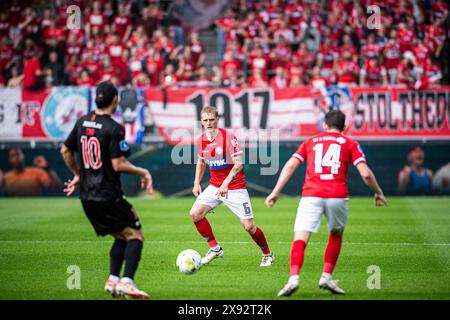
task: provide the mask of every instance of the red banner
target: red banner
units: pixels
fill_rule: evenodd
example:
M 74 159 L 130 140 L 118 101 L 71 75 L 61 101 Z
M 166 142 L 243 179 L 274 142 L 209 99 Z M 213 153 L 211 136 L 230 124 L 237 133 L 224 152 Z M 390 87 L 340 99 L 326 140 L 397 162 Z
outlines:
M 217 106 L 220 116 L 219 125 L 224 128 L 239 132 L 238 136 L 252 140 L 265 136 L 269 137 L 269 131 L 277 129 L 279 140 L 303 140 L 323 130 L 322 126 L 325 113 L 332 108 L 340 108 L 347 116 L 347 134 L 357 139 L 384 140 L 399 139 L 450 139 L 450 87 L 418 91 L 407 89 L 380 87 L 362 88 L 329 87 L 321 89 L 306 88 L 277 90 L 266 88 L 250 88 L 234 89 L 214 88 L 165 89 L 147 88 L 144 94 L 149 104 L 154 121 L 162 136 L 171 144 L 183 140 L 180 136 L 181 132 L 193 134 L 201 129 L 199 121 L 201 108 L 206 105 Z

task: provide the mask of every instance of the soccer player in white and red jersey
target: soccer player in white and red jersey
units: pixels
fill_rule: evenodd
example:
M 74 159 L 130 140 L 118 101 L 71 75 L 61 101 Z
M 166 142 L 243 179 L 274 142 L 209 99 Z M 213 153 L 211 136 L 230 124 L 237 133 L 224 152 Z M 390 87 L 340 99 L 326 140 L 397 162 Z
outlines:
M 196 142 L 199 160 L 196 166 L 194 185 L 192 192 L 197 198 L 190 211 L 191 217 L 199 233 L 207 242 L 210 247 L 201 264 L 207 264 L 214 259 L 222 257 L 224 253 L 221 247 L 216 240 L 210 224 L 205 216 L 223 202 L 239 219 L 242 225 L 262 251 L 261 267 L 271 266 L 275 258 L 268 245 L 263 231 L 255 225 L 252 208 L 248 192 L 246 188 L 246 182 L 243 167 L 242 151 L 235 136 L 231 133 L 218 127 L 219 116 L 215 107 L 206 106 L 200 111 L 201 123 L 205 131 Z M 210 168 L 210 184 L 203 192 L 200 184 L 206 168 L 207 163 Z
M 329 232 L 329 238 L 324 257 L 324 269 L 318 285 L 322 289 L 327 289 L 336 294 L 344 294 L 343 290 L 337 287 L 337 281 L 331 279 L 331 275 L 335 267 L 341 250 L 342 238 L 347 219 L 348 201 L 347 173 L 351 163 L 357 168 L 363 180 L 372 190 L 375 194 L 375 206 L 387 205 L 385 197 L 371 169 L 367 166 L 365 157 L 359 144 L 343 134 L 345 126 L 345 114 L 338 110 L 332 110 L 326 114 L 324 128 L 326 132 L 319 134 L 303 142 L 285 165 L 272 192 L 265 200 L 266 207 L 273 207 L 278 198 L 280 193 L 298 166 L 307 160 L 306 175 L 302 195 L 298 208 L 294 229 L 294 240 L 291 248 L 290 263 L 290 277 L 288 282 L 278 294 L 278 296 L 289 296 L 299 288 L 299 275 L 303 262 L 305 249 L 312 233 L 316 233 L 319 229 L 322 213 L 325 213 Z

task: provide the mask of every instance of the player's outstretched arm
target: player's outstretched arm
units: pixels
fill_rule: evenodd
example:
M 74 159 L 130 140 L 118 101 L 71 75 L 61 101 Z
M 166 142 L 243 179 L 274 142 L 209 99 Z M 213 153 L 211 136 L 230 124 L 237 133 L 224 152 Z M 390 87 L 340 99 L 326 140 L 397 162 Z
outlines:
M 199 159 L 196 165 L 195 177 L 194 181 L 194 185 L 192 191 L 195 197 L 199 197 L 197 196 L 202 192 L 201 185 L 201 181 L 203 177 L 206 167 L 206 165 L 203 159 Z
M 375 200 L 375 205 L 378 206 L 386 205 L 387 207 L 387 201 L 380 186 L 379 185 L 375 176 L 372 171 L 365 162 L 357 164 L 357 168 L 361 176 L 361 177 L 365 183 L 375 194 L 374 196 Z
M 152 176 L 148 170 L 134 165 L 130 162 L 123 156 L 111 159 L 113 168 L 116 172 L 120 172 L 141 177 L 141 188 L 147 190 L 149 194 L 152 194 L 153 192 Z
M 273 190 L 270 195 L 266 198 L 265 203 L 266 206 L 270 208 L 273 207 L 279 196 L 284 187 L 291 177 L 295 171 L 298 166 L 300 165 L 300 161 L 293 157 L 287 161 L 282 170 L 275 186 Z

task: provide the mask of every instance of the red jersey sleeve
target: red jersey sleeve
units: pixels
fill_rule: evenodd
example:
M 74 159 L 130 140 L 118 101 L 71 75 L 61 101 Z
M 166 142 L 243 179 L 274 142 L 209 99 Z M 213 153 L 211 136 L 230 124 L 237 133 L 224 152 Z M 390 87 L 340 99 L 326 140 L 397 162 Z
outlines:
M 306 141 L 300 145 L 296 151 L 292 156 L 293 157 L 300 161 L 300 163 L 304 162 L 307 158 L 306 145 Z
M 354 166 L 356 166 L 360 163 L 365 163 L 366 161 L 365 156 L 359 143 L 355 142 L 353 142 L 351 146 L 351 160 Z

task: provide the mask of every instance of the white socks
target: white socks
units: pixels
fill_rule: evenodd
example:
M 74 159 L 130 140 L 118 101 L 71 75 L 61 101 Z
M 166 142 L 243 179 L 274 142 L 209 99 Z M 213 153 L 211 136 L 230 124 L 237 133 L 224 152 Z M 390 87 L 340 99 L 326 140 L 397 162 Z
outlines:
M 288 283 L 296 285 L 298 285 L 299 281 L 299 276 L 297 275 L 292 275 L 294 276 L 290 276 Z

